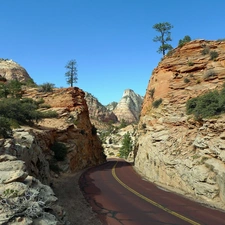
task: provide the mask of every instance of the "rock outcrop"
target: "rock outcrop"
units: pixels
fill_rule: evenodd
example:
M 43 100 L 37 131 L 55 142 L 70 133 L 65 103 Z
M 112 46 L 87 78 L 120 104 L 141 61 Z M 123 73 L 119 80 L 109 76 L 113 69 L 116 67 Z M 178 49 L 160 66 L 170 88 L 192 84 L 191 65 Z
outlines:
M 0 80 L 14 80 L 16 79 L 21 82 L 32 80 L 30 76 L 29 75 L 26 70 L 17 63 L 12 60 L 4 59 L 0 59 Z
M 121 99 L 113 111 L 119 120 L 120 121 L 124 120 L 129 123 L 138 122 L 142 105 L 143 99 L 140 95 L 136 94 L 133 90 L 129 89 L 128 89 L 126 90 L 125 90 Z
M 24 162 L 11 155 L 0 155 L 0 224 L 6 224 L 11 225 L 22 224 L 27 225 L 31 224 L 38 225 L 63 225 L 70 224 L 67 220 L 66 215 L 62 208 L 57 204 L 57 199 L 52 190 L 49 186 L 43 185 L 40 181 L 33 177 L 29 176 Z
M 85 99 L 87 103 L 88 107 L 89 113 L 90 118 L 93 119 L 103 122 L 110 123 L 114 123 L 118 122 L 118 120 L 116 116 L 113 112 L 109 110 L 104 106 L 91 94 L 87 92 L 85 92 Z
M 85 94 L 81 89 L 74 87 L 76 88 L 66 88 L 56 89 L 52 92 L 46 93 L 38 92 L 36 88 L 26 90 L 24 96 L 25 97 L 33 98 L 35 100 L 40 100 L 44 101 L 44 104 L 50 106 L 50 110 L 56 111 L 58 114 L 57 118 L 44 119 L 38 123 L 38 128 L 31 130 L 35 135 L 39 146 L 44 146 L 45 152 L 56 142 L 60 142 L 66 145 L 68 152 L 66 159 L 62 162 L 59 162 L 58 165 L 62 171 L 74 172 L 87 167 L 97 165 L 102 163 L 105 161 L 105 157 L 101 143 L 95 129 L 90 121 L 88 109 L 86 102 L 84 98 Z
M 138 142 L 135 154 L 135 167 L 145 176 L 152 181 L 183 193 L 196 199 L 224 209 L 225 197 L 224 181 L 225 177 L 225 140 L 224 136 L 225 124 L 225 115 L 201 121 L 194 120 L 192 116 L 186 114 L 186 103 L 188 99 L 198 96 L 211 90 L 220 89 L 224 83 L 225 73 L 225 42 L 221 42 L 200 40 L 195 40 L 173 50 L 171 56 L 165 56 L 158 66 L 154 70 L 148 85 L 147 91 L 144 99 L 138 131 Z M 216 58 L 212 58 L 210 53 L 211 51 L 219 53 Z M 213 70 L 213 74 L 208 72 Z M 158 101 L 157 105 L 154 103 Z

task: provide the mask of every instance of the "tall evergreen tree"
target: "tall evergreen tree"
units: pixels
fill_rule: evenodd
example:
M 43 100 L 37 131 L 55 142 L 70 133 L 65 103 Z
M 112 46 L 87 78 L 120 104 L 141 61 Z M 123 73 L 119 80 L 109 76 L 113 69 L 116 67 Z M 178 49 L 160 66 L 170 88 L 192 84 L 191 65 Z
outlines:
M 69 84 L 72 88 L 73 86 L 74 85 L 72 84 L 77 83 L 77 65 L 76 60 L 72 59 L 74 60 L 71 60 L 67 63 L 65 67 L 67 70 L 67 72 L 65 73 L 67 84 Z
M 153 27 L 156 31 L 160 33 L 160 36 L 156 36 L 153 40 L 155 42 L 161 42 L 161 46 L 159 48 L 157 52 L 163 54 L 163 56 L 165 55 L 166 51 L 168 51 L 172 49 L 172 46 L 166 42 L 171 41 L 172 41 L 171 37 L 171 33 L 170 31 L 173 27 L 170 23 L 166 22 L 163 23 L 158 23 L 153 26 Z

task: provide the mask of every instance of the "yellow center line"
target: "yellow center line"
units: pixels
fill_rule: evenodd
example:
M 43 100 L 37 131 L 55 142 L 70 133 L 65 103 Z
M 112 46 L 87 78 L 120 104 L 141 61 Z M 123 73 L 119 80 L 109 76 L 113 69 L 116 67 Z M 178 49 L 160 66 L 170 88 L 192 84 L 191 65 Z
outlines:
M 150 199 L 139 193 L 133 189 L 128 186 L 119 179 L 116 174 L 115 169 L 118 162 L 118 160 L 113 167 L 112 170 L 112 174 L 113 176 L 116 180 L 119 183 L 125 188 L 137 196 L 153 205 L 179 218 L 193 225 L 200 225 L 200 224 L 182 215 L 167 208 Z

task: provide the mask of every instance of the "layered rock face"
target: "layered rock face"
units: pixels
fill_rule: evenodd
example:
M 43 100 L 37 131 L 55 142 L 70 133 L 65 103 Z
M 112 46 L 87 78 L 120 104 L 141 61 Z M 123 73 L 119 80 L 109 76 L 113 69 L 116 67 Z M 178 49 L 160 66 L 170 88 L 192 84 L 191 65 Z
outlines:
M 136 94 L 133 90 L 129 89 L 125 90 L 121 99 L 113 111 L 119 120 L 120 121 L 124 120 L 130 123 L 135 122 L 137 122 L 139 119 L 141 109 L 142 105 L 143 99 L 140 95 Z
M 154 70 L 148 85 L 142 108 L 140 122 L 138 126 L 138 142 L 135 154 L 135 167 L 145 175 L 149 180 L 171 188 L 201 201 L 205 201 L 220 208 L 224 208 L 225 198 L 225 132 L 225 114 L 216 118 L 204 119 L 200 122 L 194 120 L 192 116 L 186 114 L 186 103 L 188 99 L 198 96 L 211 90 L 220 89 L 224 83 L 225 73 L 225 42 L 221 42 L 200 40 L 195 40 L 180 47 L 173 50 L 172 55 L 165 57 Z M 211 51 L 217 52 L 219 56 L 212 60 L 210 54 Z M 158 107 L 154 107 L 155 102 L 160 100 L 161 103 Z
M 87 92 L 85 92 L 85 99 L 87 103 L 89 112 L 90 119 L 91 118 L 99 120 L 97 121 L 106 122 L 110 123 L 109 122 L 113 123 L 118 122 L 118 120 L 116 116 L 113 112 L 109 110 L 98 101 L 94 96 Z
M 3 79 L 10 80 L 14 80 L 16 79 L 21 82 L 27 81 L 32 79 L 31 78 L 25 69 L 22 67 L 17 63 L 12 60 L 4 59 L 0 59 L 0 78 Z

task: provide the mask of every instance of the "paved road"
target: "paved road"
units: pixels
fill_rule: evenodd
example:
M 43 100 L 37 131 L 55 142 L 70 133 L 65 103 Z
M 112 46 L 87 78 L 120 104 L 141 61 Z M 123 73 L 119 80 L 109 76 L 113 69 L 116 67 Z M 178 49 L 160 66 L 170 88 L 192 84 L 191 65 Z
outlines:
M 185 225 L 189 224 L 196 225 L 225 225 L 225 213 L 220 211 L 204 207 L 200 203 L 193 202 L 176 194 L 163 190 L 151 183 L 143 180 L 133 169 L 129 163 L 119 160 L 112 160 L 100 166 L 92 168 L 85 172 L 80 179 L 80 186 L 87 200 L 91 205 L 93 209 L 97 214 L 103 225 Z

